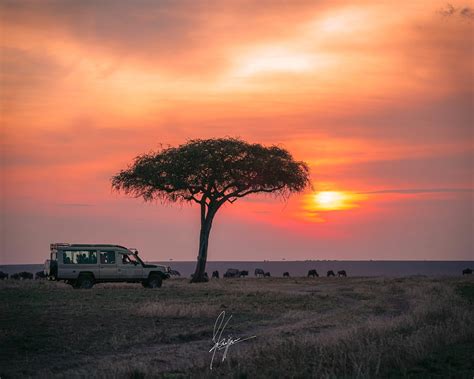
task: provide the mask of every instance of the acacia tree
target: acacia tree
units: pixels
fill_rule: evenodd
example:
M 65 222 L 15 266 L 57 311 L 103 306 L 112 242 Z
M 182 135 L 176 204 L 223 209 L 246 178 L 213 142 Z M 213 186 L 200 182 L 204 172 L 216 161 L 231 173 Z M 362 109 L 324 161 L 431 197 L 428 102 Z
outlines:
M 271 193 L 278 196 L 287 197 L 292 193 L 302 191 L 309 183 L 309 170 L 306 163 L 295 161 L 289 152 L 277 146 L 266 147 L 259 144 L 251 144 L 237 138 L 220 138 L 216 139 L 196 139 L 179 146 L 166 148 L 136 157 L 133 163 L 127 169 L 120 172 L 112 178 L 112 187 L 116 190 L 149 201 L 157 200 L 173 202 L 197 202 L 200 206 L 201 228 L 196 269 L 191 282 L 205 281 L 204 275 L 207 258 L 209 236 L 213 220 L 220 207 L 226 203 L 232 203 L 245 196 L 258 193 Z

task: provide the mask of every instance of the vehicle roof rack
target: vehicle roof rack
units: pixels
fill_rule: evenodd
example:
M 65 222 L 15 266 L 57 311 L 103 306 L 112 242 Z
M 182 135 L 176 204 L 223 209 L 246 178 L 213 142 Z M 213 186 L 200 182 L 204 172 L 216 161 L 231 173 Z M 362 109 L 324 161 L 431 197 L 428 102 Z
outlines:
M 51 249 L 63 246 L 70 246 L 70 244 L 68 243 L 51 243 L 50 246 Z
M 63 247 L 92 247 L 90 246 L 99 247 L 115 247 L 124 249 L 129 250 L 137 250 L 135 249 L 131 249 L 120 245 L 112 244 L 80 244 L 60 243 L 51 243 L 50 246 L 51 249 Z

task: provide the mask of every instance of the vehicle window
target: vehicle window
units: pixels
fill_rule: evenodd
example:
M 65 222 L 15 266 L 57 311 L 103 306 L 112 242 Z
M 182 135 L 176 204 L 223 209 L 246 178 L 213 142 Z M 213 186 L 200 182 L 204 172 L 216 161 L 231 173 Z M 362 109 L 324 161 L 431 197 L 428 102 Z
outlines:
M 96 251 L 64 251 L 63 254 L 63 263 L 66 264 L 96 264 L 97 262 L 97 255 Z
M 113 251 L 109 252 L 101 251 L 100 254 L 100 263 L 103 264 L 114 264 L 116 263 L 115 256 L 115 252 Z

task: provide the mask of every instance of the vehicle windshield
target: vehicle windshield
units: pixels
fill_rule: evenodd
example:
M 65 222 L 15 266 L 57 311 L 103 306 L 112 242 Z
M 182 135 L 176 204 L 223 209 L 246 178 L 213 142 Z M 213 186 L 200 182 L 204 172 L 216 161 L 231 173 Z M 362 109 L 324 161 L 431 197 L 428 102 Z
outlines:
M 144 265 L 144 263 L 140 258 L 138 255 L 138 252 L 134 254 L 134 258 L 142 265 Z
M 123 254 L 122 257 L 122 262 L 123 264 L 127 264 L 142 265 L 142 262 L 135 254 L 131 253 L 132 254 Z

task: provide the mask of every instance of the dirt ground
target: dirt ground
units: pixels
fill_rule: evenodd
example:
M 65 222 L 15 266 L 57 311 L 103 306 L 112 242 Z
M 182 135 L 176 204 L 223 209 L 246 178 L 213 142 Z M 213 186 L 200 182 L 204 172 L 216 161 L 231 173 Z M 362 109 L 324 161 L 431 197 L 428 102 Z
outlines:
M 113 377 L 136 378 L 159 377 L 292 377 L 296 378 L 321 377 L 474 377 L 472 353 L 474 349 L 474 282 L 472 277 L 445 278 L 409 277 L 400 279 L 373 278 L 263 278 L 221 279 L 202 284 L 191 284 L 185 279 L 170 279 L 159 289 L 145 289 L 139 284 L 100 284 L 89 290 L 75 290 L 64 284 L 45 281 L 0 281 L 2 308 L 0 315 L 0 377 Z M 211 349 L 220 338 L 213 339 L 213 330 L 217 318 L 224 310 L 226 320 L 232 315 L 220 339 L 257 337 L 228 346 L 227 358 L 222 362 L 224 349 L 216 352 L 211 370 Z

